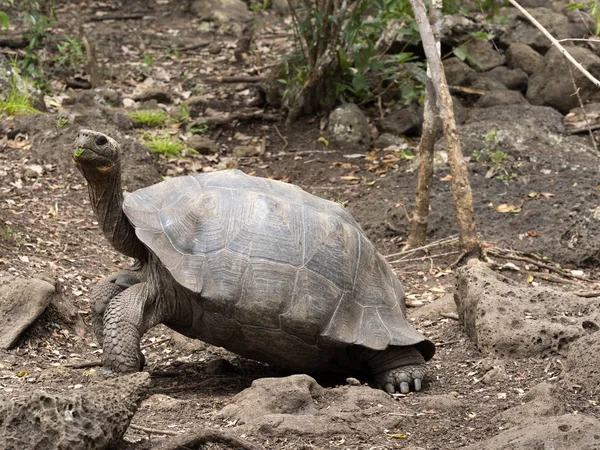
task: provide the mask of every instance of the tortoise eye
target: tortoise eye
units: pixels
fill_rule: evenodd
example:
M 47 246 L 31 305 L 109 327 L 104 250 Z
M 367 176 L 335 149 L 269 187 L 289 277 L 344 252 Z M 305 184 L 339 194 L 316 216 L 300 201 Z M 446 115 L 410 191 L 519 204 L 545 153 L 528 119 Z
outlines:
M 96 145 L 101 146 L 105 145 L 108 142 L 106 137 L 102 135 L 100 135 L 96 137 L 95 142 Z

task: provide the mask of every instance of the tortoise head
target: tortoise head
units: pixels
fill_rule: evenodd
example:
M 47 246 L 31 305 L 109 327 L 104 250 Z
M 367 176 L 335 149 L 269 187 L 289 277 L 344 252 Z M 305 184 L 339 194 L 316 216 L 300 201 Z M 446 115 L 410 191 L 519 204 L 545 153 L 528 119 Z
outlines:
M 117 171 L 119 166 L 120 148 L 119 144 L 112 138 L 102 133 L 85 129 L 81 129 L 78 133 L 74 145 L 75 149 L 72 157 L 75 164 L 86 178 L 99 176 Z

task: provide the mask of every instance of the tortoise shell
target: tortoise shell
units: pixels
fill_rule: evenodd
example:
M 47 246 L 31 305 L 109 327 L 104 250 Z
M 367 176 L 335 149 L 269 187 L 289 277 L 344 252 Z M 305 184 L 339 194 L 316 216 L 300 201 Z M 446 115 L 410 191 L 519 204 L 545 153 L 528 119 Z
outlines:
M 294 341 L 305 349 L 356 345 L 375 350 L 383 350 L 390 346 L 417 346 L 427 361 L 433 354 L 434 346 L 409 324 L 405 316 L 404 292 L 398 279 L 349 213 L 339 204 L 311 195 L 295 185 L 247 175 L 237 169 L 174 178 L 127 195 L 123 208 L 138 237 L 159 260 L 177 283 L 192 293 L 202 309 L 228 319 L 226 327 L 238 327 L 248 333 L 238 334 L 237 340 L 252 340 L 253 330 L 267 330 L 286 337 L 286 352 L 294 352 Z M 271 355 L 257 359 L 274 360 L 285 350 L 270 342 L 240 342 L 236 348 L 256 348 L 255 355 Z

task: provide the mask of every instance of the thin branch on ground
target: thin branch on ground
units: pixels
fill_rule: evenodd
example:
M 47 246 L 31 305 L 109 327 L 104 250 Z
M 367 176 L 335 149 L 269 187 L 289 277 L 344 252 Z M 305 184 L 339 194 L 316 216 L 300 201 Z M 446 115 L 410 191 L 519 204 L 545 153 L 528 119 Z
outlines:
M 208 125 L 222 125 L 231 123 L 235 121 L 257 120 L 274 121 L 280 120 L 280 115 L 276 114 L 267 113 L 262 110 L 252 110 L 248 111 L 241 111 L 229 113 L 223 113 L 218 115 L 203 117 L 202 123 Z
M 458 321 L 459 319 L 459 317 L 457 313 L 442 313 L 444 312 L 440 313 L 440 316 L 446 318 Z
M 159 345 L 166 342 L 171 341 L 171 337 L 167 338 L 165 338 L 154 342 L 150 342 L 141 346 L 142 351 L 144 349 Z
M 388 264 L 406 263 L 409 262 L 423 261 L 427 259 L 431 259 L 443 257 L 457 254 L 460 252 L 456 251 L 452 251 L 452 252 L 443 253 L 434 255 L 429 255 L 421 257 L 415 258 L 405 259 L 401 259 L 392 261 L 388 261 Z
M 600 297 L 600 291 L 593 291 L 585 292 L 581 291 L 583 292 L 574 292 L 573 294 L 577 296 L 585 298 L 589 298 Z
M 260 444 L 255 444 L 224 431 L 212 429 L 201 429 L 192 431 L 188 433 L 181 435 L 158 447 L 158 450 L 188 450 L 196 448 L 204 448 L 204 444 L 211 443 L 219 443 L 224 445 L 229 449 L 254 450 L 265 450 Z
M 211 41 L 202 41 L 204 42 L 200 42 L 192 44 L 186 46 L 182 46 L 177 48 L 178 51 L 183 52 L 195 50 L 201 48 L 208 47 L 206 46 L 210 45 Z
M 263 76 L 218 76 L 214 77 L 208 77 L 207 80 L 209 81 L 213 81 L 225 83 L 257 83 L 267 81 L 267 78 Z
M 69 363 L 64 365 L 64 367 L 66 367 L 76 369 L 80 369 L 96 367 L 101 367 L 102 365 L 102 361 L 100 360 L 97 360 L 93 361 L 87 361 L 79 363 Z
M 534 265 L 541 268 L 545 269 L 558 274 L 564 277 L 575 279 L 582 281 L 590 282 L 594 283 L 598 281 L 586 277 L 569 273 L 564 269 L 555 267 L 548 264 L 544 262 L 540 262 L 530 258 L 507 253 L 499 249 L 490 249 L 487 253 L 491 255 L 506 259 L 514 260 L 523 262 Z
M 132 13 L 128 14 L 108 14 L 100 16 L 93 16 L 88 19 L 88 21 L 95 22 L 99 21 L 118 20 L 137 20 L 142 19 L 147 16 L 147 14 L 141 13 Z
M 289 144 L 287 140 L 281 133 L 276 125 L 274 125 L 274 128 L 277 134 L 284 143 L 284 147 L 283 147 L 282 151 L 285 151 Z
M 385 255 L 384 258 L 389 258 L 396 257 L 404 255 L 410 255 L 419 251 L 423 250 L 427 250 L 436 247 L 458 243 L 458 235 L 455 235 L 435 241 L 423 246 L 413 248 L 401 251 L 396 253 Z
M 181 435 L 181 433 L 174 431 L 170 430 L 166 430 L 151 428 L 146 427 L 132 424 L 130 424 L 129 428 L 145 432 L 151 434 L 159 434 L 173 436 L 177 436 Z
M 534 278 L 538 278 L 542 279 L 546 281 L 562 284 L 579 285 L 579 283 L 568 278 L 554 275 L 547 273 L 535 271 L 528 271 Z
M 461 342 L 460 340 L 453 340 L 455 341 L 450 341 L 438 343 L 435 344 L 436 347 L 442 347 L 450 345 L 457 344 Z

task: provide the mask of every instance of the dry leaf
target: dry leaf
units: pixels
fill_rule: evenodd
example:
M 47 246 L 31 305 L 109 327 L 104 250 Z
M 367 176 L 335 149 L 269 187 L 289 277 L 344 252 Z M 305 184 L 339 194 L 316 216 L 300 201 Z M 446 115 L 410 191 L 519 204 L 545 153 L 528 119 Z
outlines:
M 540 195 L 546 198 L 550 198 L 555 196 L 554 194 L 545 192 L 541 192 Z
M 527 234 L 532 237 L 537 237 L 538 233 L 536 231 L 532 230 L 528 231 L 527 230 Z
M 440 178 L 440 181 L 444 182 L 448 182 L 452 180 L 452 177 L 449 173 L 448 175 L 442 178 Z
M 534 280 L 534 278 L 532 274 L 530 273 L 528 273 L 527 280 L 528 283 L 532 283 Z

